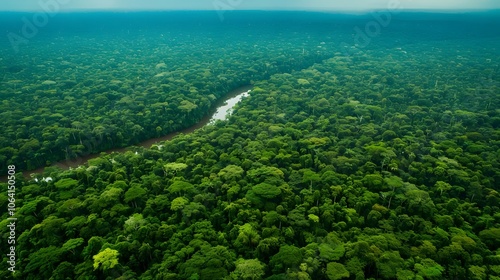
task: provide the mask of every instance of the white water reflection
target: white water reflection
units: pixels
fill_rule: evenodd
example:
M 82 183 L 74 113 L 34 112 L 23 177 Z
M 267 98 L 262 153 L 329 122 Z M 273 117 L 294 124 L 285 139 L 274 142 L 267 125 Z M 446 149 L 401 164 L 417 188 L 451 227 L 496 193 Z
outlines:
M 160 151 L 164 146 L 157 143 L 170 140 L 180 133 L 187 134 L 192 133 L 192 132 L 218 120 L 226 120 L 228 116 L 232 113 L 232 108 L 244 97 L 248 96 L 252 87 L 251 85 L 247 85 L 235 89 L 228 93 L 224 98 L 228 98 L 223 105 L 217 108 L 216 112 L 212 116 L 208 115 L 194 125 L 177 132 L 172 132 L 167 135 L 146 140 L 134 146 L 141 146 L 145 148 L 149 148 L 155 145 Z M 80 157 L 54 163 L 52 166 L 56 166 L 64 170 L 75 168 L 79 168 L 89 160 L 101 156 L 102 153 L 95 153 L 97 154 L 83 155 Z M 24 175 L 26 179 L 30 180 L 32 177 L 43 173 L 46 167 L 42 167 L 37 169 L 26 171 Z M 124 148 L 115 148 L 105 151 L 107 154 L 124 152 L 128 151 L 130 147 Z M 3 176 L 0 173 L 0 182 L 7 182 L 7 176 Z M 92 166 L 86 169 L 89 170 L 98 167 Z M 39 181 L 42 179 L 34 178 L 35 181 Z M 48 177 L 47 180 L 51 180 L 53 178 Z
M 247 97 L 249 94 L 250 90 L 241 93 L 236 96 L 226 100 L 225 104 L 217 108 L 217 110 L 212 116 L 209 122 L 209 123 L 213 123 L 218 120 L 226 120 L 228 116 L 232 114 L 233 108 L 243 97 Z

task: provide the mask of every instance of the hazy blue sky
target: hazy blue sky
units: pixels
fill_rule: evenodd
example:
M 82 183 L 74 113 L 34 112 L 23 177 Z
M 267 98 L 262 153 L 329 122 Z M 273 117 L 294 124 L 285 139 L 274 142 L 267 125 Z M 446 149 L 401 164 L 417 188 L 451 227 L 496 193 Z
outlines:
M 500 0 L 182 0 L 74 0 L 0 0 L 0 10 L 42 10 L 39 3 L 56 2 L 65 3 L 60 5 L 61 9 L 68 10 L 108 9 L 133 10 L 145 10 L 208 9 L 262 9 L 267 10 L 271 9 L 296 10 L 362 10 L 385 9 L 391 1 L 400 3 L 402 8 L 409 9 L 448 9 L 452 10 L 463 9 L 500 9 Z

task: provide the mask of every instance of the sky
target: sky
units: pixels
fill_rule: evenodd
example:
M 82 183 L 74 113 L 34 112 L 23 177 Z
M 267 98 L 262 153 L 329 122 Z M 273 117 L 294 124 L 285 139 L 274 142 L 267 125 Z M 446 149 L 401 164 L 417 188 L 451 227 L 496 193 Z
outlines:
M 306 10 L 357 11 L 383 9 L 387 9 L 391 3 L 399 4 L 401 9 L 435 10 L 450 10 L 479 9 L 483 10 L 494 9 L 500 9 L 500 0 L 182 0 L 70 0 L 0 0 L 0 10 L 5 11 L 39 11 L 43 10 L 43 3 L 47 3 L 46 7 L 54 7 L 54 2 L 60 10 L 222 10 Z

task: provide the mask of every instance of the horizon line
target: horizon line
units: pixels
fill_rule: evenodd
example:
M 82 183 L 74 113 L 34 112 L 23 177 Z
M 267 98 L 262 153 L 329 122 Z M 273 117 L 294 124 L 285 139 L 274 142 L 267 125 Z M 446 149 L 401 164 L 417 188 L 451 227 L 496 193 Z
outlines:
M 222 11 L 227 12 L 252 11 L 271 12 L 305 12 L 334 13 L 366 13 L 391 10 L 386 8 L 374 9 L 353 10 L 327 9 L 296 9 L 292 8 L 288 9 L 225 9 L 128 9 L 124 8 L 114 9 L 104 9 L 100 8 L 92 9 L 82 9 L 75 8 L 71 9 L 63 9 L 55 13 L 91 12 L 173 12 L 177 11 L 188 12 L 200 12 L 204 11 L 209 12 L 218 12 Z M 500 8 L 489 9 L 479 8 L 455 9 L 434 8 L 426 9 L 408 9 L 403 8 L 399 9 L 393 9 L 399 12 L 444 12 L 449 13 L 462 12 L 493 12 L 497 11 L 500 12 Z M 29 13 L 44 12 L 40 9 L 33 10 L 31 9 L 21 10 L 0 10 L 0 12 L 8 12 Z

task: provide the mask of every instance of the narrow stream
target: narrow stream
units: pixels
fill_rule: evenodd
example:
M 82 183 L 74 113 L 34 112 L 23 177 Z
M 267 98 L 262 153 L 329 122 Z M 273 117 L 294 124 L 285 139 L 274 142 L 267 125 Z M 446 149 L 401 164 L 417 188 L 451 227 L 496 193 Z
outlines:
M 70 168 L 75 168 L 86 163 L 88 160 L 99 157 L 103 153 L 109 154 L 115 152 L 124 152 L 133 147 L 139 147 L 149 148 L 154 144 L 163 141 L 169 140 L 181 133 L 186 134 L 192 133 L 196 130 L 214 122 L 218 120 L 225 120 L 229 114 L 231 114 L 234 106 L 244 97 L 248 96 L 248 93 L 252 90 L 252 85 L 246 85 L 235 89 L 231 91 L 222 99 L 216 103 L 213 110 L 209 114 L 194 125 L 177 132 L 173 132 L 161 137 L 149 139 L 132 146 L 107 150 L 100 153 L 87 155 L 54 163 L 52 166 L 56 166 L 66 170 Z M 31 178 L 30 174 L 39 174 L 43 173 L 46 167 L 42 167 L 29 171 L 17 170 L 17 172 L 23 172 L 24 177 L 27 179 Z M 0 182 L 6 182 L 7 180 L 6 176 L 0 176 Z

